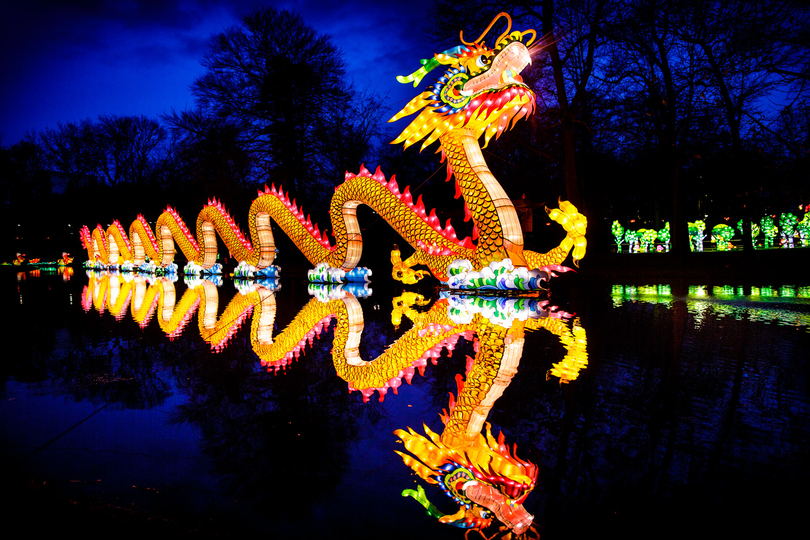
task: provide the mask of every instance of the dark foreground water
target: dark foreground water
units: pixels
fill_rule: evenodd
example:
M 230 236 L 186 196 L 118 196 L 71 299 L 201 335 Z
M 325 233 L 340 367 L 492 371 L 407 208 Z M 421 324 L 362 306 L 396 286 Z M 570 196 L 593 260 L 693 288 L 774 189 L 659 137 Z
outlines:
M 422 484 L 433 504 L 451 515 L 457 507 L 441 491 L 416 477 L 394 450 L 405 450 L 393 431 L 402 429 L 443 431 L 441 413 L 481 346 L 482 315 L 470 322 L 472 330 L 431 351 L 408 350 L 415 358 L 380 400 L 380 392 L 349 391 L 349 384 L 337 375 L 332 347 L 339 324 L 327 315 L 315 327 L 286 340 L 305 314 L 321 309 L 303 281 L 281 279 L 280 288 L 239 285 L 226 278 L 220 285 L 77 273 L 71 276 L 8 272 L 1 275 L 4 342 L 0 438 L 3 455 L 7 523 L 51 533 L 79 530 L 85 537 L 160 536 L 296 538 L 464 538 L 464 530 L 441 524 L 402 491 Z M 486 418 L 539 471 L 537 485 L 524 503 L 543 538 L 641 537 L 771 537 L 803 529 L 810 454 L 810 288 L 803 284 L 764 283 L 746 287 L 693 284 L 595 285 L 566 278 L 543 306 L 545 321 L 528 323 L 516 373 Z M 421 302 L 403 301 L 403 290 L 383 278 L 344 302 L 364 324 L 357 351 L 364 360 L 376 359 L 392 344 L 447 330 L 451 325 L 416 328 L 420 315 L 441 307 L 437 290 L 421 288 Z M 405 304 L 400 325 L 392 323 L 393 298 Z

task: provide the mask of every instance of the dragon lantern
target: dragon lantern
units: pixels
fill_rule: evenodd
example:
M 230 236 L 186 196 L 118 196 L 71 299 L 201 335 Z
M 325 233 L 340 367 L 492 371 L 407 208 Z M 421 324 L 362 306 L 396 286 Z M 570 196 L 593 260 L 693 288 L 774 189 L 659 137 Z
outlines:
M 347 173 L 344 182 L 336 188 L 330 206 L 334 244 L 281 188 L 264 188 L 250 206 L 246 234 L 216 198 L 198 214 L 195 227 L 190 229 L 170 206 L 156 219 L 154 232 L 142 215 L 126 230 L 117 220 L 107 230 L 82 228 L 81 237 L 92 265 L 98 269 L 110 265 L 170 274 L 177 245 L 188 260 L 185 273 L 205 273 L 217 268 L 217 234 L 239 265 L 238 275 L 245 277 L 278 277 L 272 222 L 283 231 L 316 268 L 310 279 L 365 280 L 369 272 L 357 267 L 363 250 L 362 232 L 357 219 L 357 206 L 364 204 L 372 208 L 416 251 L 403 261 L 398 247 L 391 254 L 394 279 L 413 284 L 429 273 L 413 267 L 421 265 L 452 289 L 535 289 L 555 271 L 569 270 L 561 265 L 573 248 L 574 265 L 584 256 L 586 220 L 570 202 L 561 201 L 557 209 L 547 210 L 551 219 L 563 226 L 567 234 L 558 246 L 545 255 L 524 249 L 523 233 L 513 204 L 484 162 L 479 141 L 483 136 L 485 145 L 535 110 L 535 97 L 519 74 L 530 63 L 536 31 L 511 31 L 511 18 L 501 12 L 475 42 L 461 40 L 462 44 L 422 61 L 423 66 L 408 77 L 397 77 L 400 82 L 418 85 L 426 74 L 442 65 L 446 72 L 390 120 L 419 113 L 392 143 L 404 143 L 405 148 L 421 140 L 423 149 L 438 141 L 443 160 L 447 161 L 447 180 L 454 176 L 458 195 L 463 198 L 467 218 L 473 221 L 472 238 L 459 239 L 448 219 L 443 227 L 434 210 L 427 212 L 420 196 L 415 203 L 408 187 L 401 192 L 394 178 L 387 179 L 379 169 L 372 174 L 362 166 L 358 174 Z M 508 26 L 489 49 L 483 40 L 499 18 L 505 18 Z M 154 266 L 144 266 L 148 257 Z

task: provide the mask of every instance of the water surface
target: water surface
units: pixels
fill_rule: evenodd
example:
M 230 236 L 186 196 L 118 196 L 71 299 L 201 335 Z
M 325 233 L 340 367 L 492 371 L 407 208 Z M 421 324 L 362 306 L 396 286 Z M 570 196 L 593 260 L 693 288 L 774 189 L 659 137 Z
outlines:
M 218 285 L 77 274 L 70 276 L 10 272 L 2 275 L 5 346 L 0 434 L 11 490 L 31 492 L 31 486 L 47 486 L 47 495 L 102 508 L 80 516 L 112 528 L 122 512 L 220 536 L 258 534 L 273 538 L 353 537 L 358 538 L 464 538 L 463 530 L 439 523 L 401 491 L 423 485 L 431 501 L 446 514 L 458 508 L 443 493 L 417 478 L 394 451 L 403 449 L 394 430 L 443 431 L 441 416 L 476 353 L 478 335 L 461 336 L 390 385 L 384 393 L 354 391 L 337 375 L 332 353 L 337 321 L 328 319 L 279 358 L 268 357 L 283 341 L 284 332 L 315 300 L 302 281 L 286 280 L 267 288 L 273 299 L 226 278 Z M 803 284 L 764 283 L 754 286 L 685 284 L 591 285 L 570 280 L 546 297 L 545 308 L 560 325 L 544 324 L 526 332 L 518 369 L 486 418 L 520 457 L 538 465 L 538 483 L 524 503 L 545 539 L 617 534 L 635 537 L 660 536 L 773 535 L 797 524 L 807 498 L 799 495 L 808 479 L 808 347 L 810 343 L 810 290 Z M 406 312 L 398 325 L 392 322 L 392 301 L 407 291 L 382 279 L 352 297 L 364 324 L 356 354 L 371 361 L 417 330 Z M 441 301 L 439 291 L 421 287 L 422 300 L 410 306 L 415 313 L 427 313 Z M 48 513 L 41 489 L 17 505 L 34 516 Z M 571 353 L 575 336 L 583 351 Z

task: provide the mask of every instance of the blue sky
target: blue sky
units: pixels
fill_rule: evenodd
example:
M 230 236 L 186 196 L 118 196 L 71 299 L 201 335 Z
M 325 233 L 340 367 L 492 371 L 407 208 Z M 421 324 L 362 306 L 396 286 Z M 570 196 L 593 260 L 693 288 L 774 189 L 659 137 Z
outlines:
M 311 0 L 272 2 L 201 0 L 86 0 L 71 2 L 40 0 L 13 0 L 0 4 L 0 136 L 0 145 L 8 146 L 19 141 L 27 131 L 56 127 L 58 122 L 75 122 L 105 114 L 122 116 L 143 115 L 154 118 L 163 113 L 193 108 L 194 104 L 189 85 L 204 72 L 200 62 L 207 49 L 210 36 L 238 24 L 240 15 L 248 12 L 255 6 L 268 5 L 297 11 L 317 32 L 331 35 L 335 44 L 345 53 L 349 75 L 358 90 L 370 90 L 389 95 L 391 107 L 404 104 L 417 90 L 397 83 L 394 76 L 408 74 L 419 67 L 419 60 L 435 52 L 422 36 L 431 0 L 401 2 L 337 1 Z

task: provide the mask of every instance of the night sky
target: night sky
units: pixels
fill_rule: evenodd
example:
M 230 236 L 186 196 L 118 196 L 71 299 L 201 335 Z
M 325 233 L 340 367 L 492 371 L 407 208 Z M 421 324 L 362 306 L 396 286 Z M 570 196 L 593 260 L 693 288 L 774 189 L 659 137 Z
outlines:
M 40 0 L 0 2 L 0 37 L 3 53 L 0 62 L 0 145 L 8 146 L 17 143 L 28 131 L 57 127 L 57 123 L 78 122 L 103 115 L 156 117 L 163 113 L 194 108 L 190 86 L 204 71 L 200 62 L 208 47 L 210 36 L 239 24 L 240 16 L 263 4 L 247 0 L 226 1 L 214 0 L 90 0 L 67 2 Z M 415 95 L 412 87 L 396 83 L 395 76 L 408 74 L 419 67 L 419 60 L 435 52 L 425 41 L 423 30 L 431 0 L 413 0 L 403 3 L 351 0 L 345 1 L 303 0 L 287 2 L 265 2 L 278 8 L 297 11 L 315 31 L 332 36 L 334 43 L 344 52 L 348 67 L 347 76 L 354 81 L 355 88 L 389 95 L 388 106 L 397 110 Z

